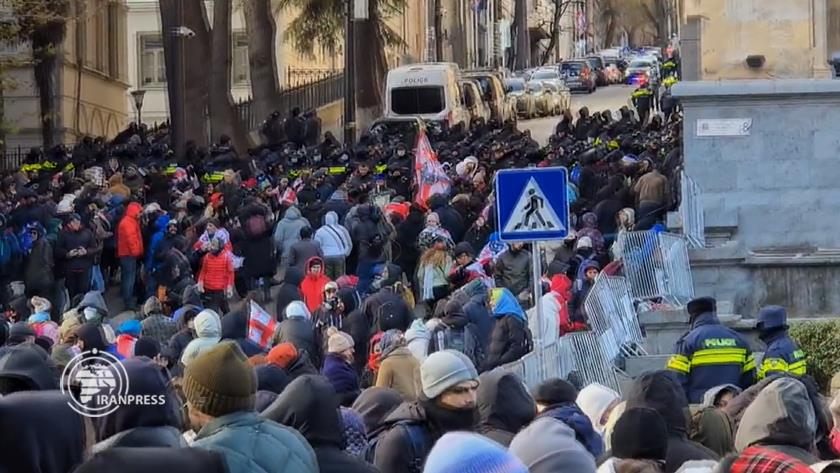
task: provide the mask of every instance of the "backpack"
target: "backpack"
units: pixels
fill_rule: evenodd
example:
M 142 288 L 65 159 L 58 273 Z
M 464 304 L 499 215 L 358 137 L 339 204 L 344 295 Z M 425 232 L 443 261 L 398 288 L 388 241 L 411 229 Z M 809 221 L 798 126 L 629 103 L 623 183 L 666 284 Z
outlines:
M 471 359 L 476 367 L 483 362 L 479 345 L 473 332 L 470 327 L 470 324 L 463 328 L 458 328 L 450 326 L 443 322 L 440 323 L 433 333 L 432 340 L 434 344 L 434 351 L 441 351 L 447 349 L 455 350 L 462 353 Z
M 245 223 L 245 230 L 248 235 L 253 238 L 263 236 L 267 231 L 267 224 L 266 220 L 262 215 L 258 214 L 254 214 L 247 219 Z
M 426 435 L 421 425 L 409 420 L 402 420 L 396 422 L 389 428 L 381 432 L 369 441 L 363 453 L 363 457 L 367 463 L 373 465 L 376 453 L 376 448 L 380 439 L 393 428 L 399 428 L 404 429 L 409 439 L 411 446 L 411 454 L 413 459 L 406 473 L 422 473 L 424 461 L 429 449 L 427 443 Z

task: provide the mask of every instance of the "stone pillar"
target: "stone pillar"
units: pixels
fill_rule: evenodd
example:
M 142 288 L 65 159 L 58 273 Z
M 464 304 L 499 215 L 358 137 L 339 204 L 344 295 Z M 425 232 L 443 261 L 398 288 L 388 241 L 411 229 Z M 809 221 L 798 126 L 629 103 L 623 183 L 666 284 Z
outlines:
M 827 43 L 828 39 L 827 27 L 828 15 L 826 0 L 813 0 L 814 9 L 812 18 L 815 43 L 814 42 L 813 73 L 813 77 L 818 79 L 831 78 L 832 74 L 827 62 L 829 55 Z

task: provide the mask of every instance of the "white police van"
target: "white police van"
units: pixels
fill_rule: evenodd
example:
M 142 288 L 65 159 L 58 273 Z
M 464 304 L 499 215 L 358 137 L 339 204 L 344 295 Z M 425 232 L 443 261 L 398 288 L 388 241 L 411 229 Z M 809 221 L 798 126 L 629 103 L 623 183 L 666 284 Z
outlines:
M 415 116 L 427 121 L 440 122 L 449 127 L 460 124 L 467 128 L 470 123 L 470 115 L 468 109 L 464 106 L 458 82 L 460 78 L 460 69 L 456 63 L 418 63 L 389 70 L 386 82 L 385 117 L 394 117 Z

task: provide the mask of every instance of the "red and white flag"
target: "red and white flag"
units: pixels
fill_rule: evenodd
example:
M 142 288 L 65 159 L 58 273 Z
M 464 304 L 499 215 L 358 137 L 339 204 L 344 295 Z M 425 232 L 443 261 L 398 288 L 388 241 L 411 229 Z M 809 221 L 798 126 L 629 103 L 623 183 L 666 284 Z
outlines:
M 436 194 L 448 194 L 451 186 L 451 180 L 447 175 L 443 167 L 438 160 L 435 152 L 431 146 L 424 130 L 420 130 L 418 134 L 415 149 L 415 182 L 417 186 L 416 194 L 414 199 L 416 203 L 425 208 L 429 197 Z
M 267 349 L 274 334 L 277 324 L 277 320 L 254 301 L 250 301 L 248 332 L 248 338 L 262 348 Z

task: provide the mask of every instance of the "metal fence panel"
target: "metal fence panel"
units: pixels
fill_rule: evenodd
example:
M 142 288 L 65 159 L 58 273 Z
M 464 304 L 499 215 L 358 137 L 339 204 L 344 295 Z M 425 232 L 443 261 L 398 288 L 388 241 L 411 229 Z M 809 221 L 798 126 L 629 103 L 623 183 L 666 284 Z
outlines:
M 570 344 L 575 362 L 576 371 L 583 386 L 596 382 L 620 392 L 620 389 L 614 366 L 608 358 L 603 345 L 594 332 L 577 332 L 569 334 L 561 338 L 567 339 Z
M 281 90 L 279 101 L 270 108 L 279 111 L 284 117 L 295 107 L 305 110 L 310 108 L 317 109 L 343 98 L 344 92 L 344 73 L 334 73 L 325 77 L 321 75 L 315 75 L 316 79 L 309 82 L 300 82 L 291 87 Z M 257 128 L 261 122 L 268 117 L 256 117 L 251 100 L 241 102 L 236 105 L 239 118 L 249 131 Z
M 702 191 L 699 185 L 682 170 L 681 177 L 681 199 L 679 209 L 682 221 L 683 233 L 686 236 L 689 246 L 696 248 L 705 248 L 705 228 L 704 211 L 702 199 Z
M 677 307 L 681 307 L 693 297 L 693 286 L 685 237 L 664 232 L 660 233 L 649 231 L 623 232 L 619 238 L 620 242 L 621 254 L 617 255 L 624 262 L 624 271 L 634 299 L 639 300 L 660 299 Z

